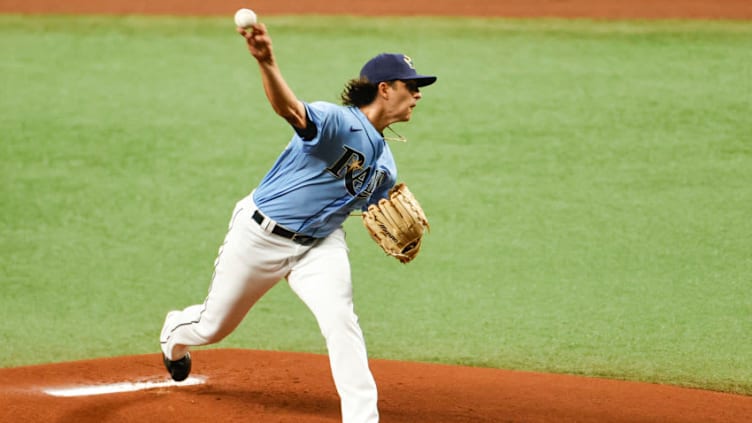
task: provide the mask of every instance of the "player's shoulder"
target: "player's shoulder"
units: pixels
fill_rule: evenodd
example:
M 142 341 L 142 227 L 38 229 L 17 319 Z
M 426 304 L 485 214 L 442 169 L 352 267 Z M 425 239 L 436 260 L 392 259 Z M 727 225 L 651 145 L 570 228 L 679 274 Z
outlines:
M 307 111 L 312 121 L 318 125 L 319 123 L 329 125 L 339 126 L 349 124 L 354 115 L 348 110 L 352 107 L 340 105 L 325 101 L 315 101 L 306 104 Z
M 342 113 L 346 107 L 329 102 L 325 101 L 314 101 L 307 104 L 309 108 L 322 112 L 327 113 Z

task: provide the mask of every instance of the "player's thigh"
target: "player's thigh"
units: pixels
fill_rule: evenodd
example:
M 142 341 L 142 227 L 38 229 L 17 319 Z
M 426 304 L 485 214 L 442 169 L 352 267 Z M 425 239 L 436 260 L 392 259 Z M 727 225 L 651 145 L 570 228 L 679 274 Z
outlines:
M 343 230 L 338 230 L 312 249 L 294 266 L 287 279 L 291 288 L 308 307 L 313 312 L 323 329 L 334 320 L 353 316 L 351 272 L 347 248 Z
M 285 258 L 289 252 L 282 251 L 273 236 L 260 230 L 250 218 L 251 207 L 236 207 L 228 232 L 215 260 L 215 266 L 210 288 L 205 304 L 204 316 L 207 325 L 224 332 L 230 330 L 236 326 L 252 306 L 288 272 Z

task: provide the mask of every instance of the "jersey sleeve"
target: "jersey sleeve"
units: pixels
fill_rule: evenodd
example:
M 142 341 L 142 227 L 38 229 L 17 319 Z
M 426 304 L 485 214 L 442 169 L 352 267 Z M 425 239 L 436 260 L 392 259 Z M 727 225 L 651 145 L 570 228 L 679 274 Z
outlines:
M 305 130 L 296 130 L 297 134 L 303 141 L 303 150 L 307 153 L 317 148 L 322 141 L 334 138 L 338 129 L 344 120 L 341 108 L 332 103 L 322 102 L 307 103 L 303 102 L 306 112 L 308 124 Z M 308 127 L 312 125 L 312 129 Z

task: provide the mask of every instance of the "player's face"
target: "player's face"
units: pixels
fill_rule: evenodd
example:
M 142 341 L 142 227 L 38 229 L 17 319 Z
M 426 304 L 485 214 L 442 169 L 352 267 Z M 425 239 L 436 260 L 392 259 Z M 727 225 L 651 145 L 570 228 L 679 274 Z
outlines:
M 416 105 L 418 100 L 423 97 L 415 80 L 404 81 L 398 80 L 392 84 L 393 95 L 391 99 L 392 101 L 392 106 L 395 117 L 399 121 L 409 121 L 411 117 L 412 111 Z

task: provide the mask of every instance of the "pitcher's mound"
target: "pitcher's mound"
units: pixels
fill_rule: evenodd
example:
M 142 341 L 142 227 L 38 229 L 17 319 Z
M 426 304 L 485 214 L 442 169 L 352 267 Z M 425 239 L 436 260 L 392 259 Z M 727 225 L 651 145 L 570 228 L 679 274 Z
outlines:
M 265 422 L 336 422 L 340 420 L 339 400 L 330 375 L 327 357 L 323 355 L 230 349 L 194 350 L 192 377 L 180 384 L 168 379 L 159 354 L 133 356 L 4 369 L 0 369 L 0 422 L 175 422 L 186 423 Z M 371 366 L 380 390 L 381 422 L 429 422 L 433 423 L 474 422 L 743 422 L 752 417 L 752 397 L 657 385 L 571 376 L 380 360 L 371 360 Z

